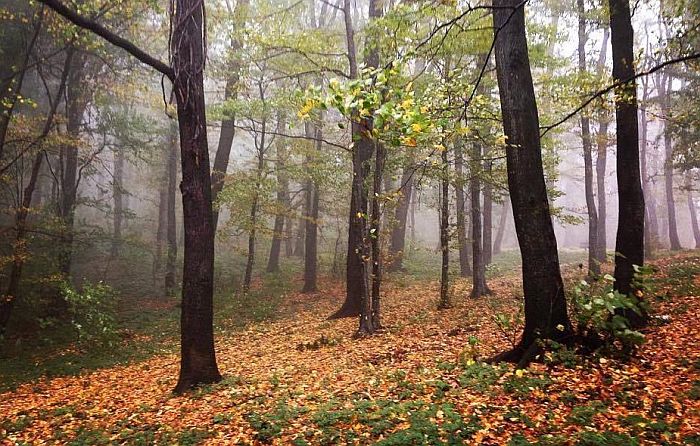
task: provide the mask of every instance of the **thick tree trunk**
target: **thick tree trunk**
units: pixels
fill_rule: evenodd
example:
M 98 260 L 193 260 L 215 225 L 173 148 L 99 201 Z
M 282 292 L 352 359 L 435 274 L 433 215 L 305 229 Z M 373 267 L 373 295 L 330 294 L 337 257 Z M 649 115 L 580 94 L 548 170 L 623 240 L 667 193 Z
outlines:
M 381 238 L 381 217 L 380 196 L 382 192 L 382 181 L 384 170 L 386 152 L 383 144 L 377 143 L 375 150 L 375 164 L 374 168 L 371 221 L 372 227 L 370 234 L 372 261 L 372 268 L 371 317 L 373 330 L 381 329 L 380 297 L 382 277 Z
M 449 270 L 449 164 L 447 150 L 443 150 L 441 154 L 442 166 L 442 171 L 440 201 L 440 248 L 442 256 L 440 287 L 440 293 L 438 309 L 446 309 L 451 307 L 450 297 Z
M 470 297 L 477 298 L 492 293 L 486 284 L 485 269 L 485 261 L 483 252 L 481 201 L 480 197 L 481 193 L 481 186 L 480 175 L 483 173 L 477 170 L 481 163 L 481 147 L 479 143 L 472 144 L 472 169 L 470 173 L 471 214 L 472 234 L 472 283 L 473 285 Z
M 664 173 L 664 179 L 668 225 L 668 233 L 671 250 L 681 250 L 680 238 L 678 234 L 673 186 L 673 145 L 672 136 L 668 124 L 670 116 L 670 105 L 671 100 L 670 96 L 673 78 L 667 74 L 661 81 L 662 87 L 659 92 L 661 99 L 662 109 L 662 113 L 664 117 L 664 131 L 663 136 L 665 152 Z
M 392 261 L 389 267 L 389 271 L 399 271 L 403 269 L 403 262 L 406 246 L 406 234 L 408 214 L 413 192 L 414 176 L 414 170 L 408 165 L 404 167 L 400 185 L 400 195 L 395 212 L 395 226 L 392 228 L 389 251 Z
M 498 82 L 505 134 L 509 143 L 506 149 L 507 161 L 508 183 L 517 234 L 522 258 L 522 268 L 525 308 L 525 325 L 520 343 L 512 350 L 497 356 L 494 360 L 514 361 L 523 366 L 532 361 L 538 349 L 537 339 L 552 339 L 564 342 L 571 334 L 562 278 L 560 273 L 556 240 L 551 218 L 542 163 L 537 107 L 530 69 L 525 29 L 524 5 L 518 0 L 494 0 L 494 27 L 501 30 L 496 39 L 495 52 Z
M 595 202 L 593 186 L 593 173 L 592 146 L 590 126 L 590 120 L 587 115 L 582 114 L 580 121 L 584 163 L 584 182 L 585 196 L 588 218 L 588 275 L 591 277 L 599 277 L 601 272 L 597 252 L 599 245 L 597 240 L 598 232 L 598 214 Z M 586 14 L 584 0 L 577 0 L 578 20 L 578 69 L 580 74 L 585 74 L 587 70 L 585 47 L 588 36 L 586 28 Z
M 504 237 L 505 232 L 505 228 L 510 207 L 510 199 L 509 195 L 506 195 L 502 208 L 501 213 L 499 218 L 499 222 L 493 249 L 493 254 L 496 255 L 501 253 L 502 246 L 502 242 Z
M 177 238 L 176 205 L 177 173 L 177 163 L 178 159 L 177 146 L 178 141 L 177 128 L 175 121 L 171 119 L 170 128 L 170 139 L 168 149 L 167 169 L 166 210 L 166 229 L 167 251 L 166 265 L 164 281 L 165 296 L 174 297 L 176 293 L 176 285 L 177 251 L 178 247 Z
M 467 224 L 465 216 L 466 204 L 464 188 L 465 184 L 464 171 L 463 141 L 456 141 L 454 148 L 455 156 L 455 169 L 456 177 L 455 181 L 456 209 L 456 215 L 457 233 L 459 250 L 460 277 L 471 277 L 472 271 L 470 264 L 469 242 L 467 238 Z
M 173 23 L 172 56 L 174 76 L 174 90 L 177 100 L 181 152 L 183 212 L 185 237 L 181 321 L 181 364 L 179 378 L 174 392 L 180 393 L 200 384 L 218 382 L 221 378 L 216 362 L 213 335 L 213 278 L 214 256 L 214 229 L 212 213 L 212 195 L 206 124 L 203 78 L 205 59 L 203 40 L 204 32 L 204 3 L 200 0 L 175 0 Z
M 243 46 L 241 29 L 245 28 L 248 14 L 249 0 L 239 0 L 233 12 L 234 36 L 231 40 L 230 48 L 234 58 L 229 71 L 229 76 L 226 81 L 224 96 L 225 101 L 237 99 L 238 86 L 240 78 L 241 64 L 237 56 Z M 219 140 L 212 171 L 212 199 L 215 203 L 223 187 L 231 152 L 233 140 L 235 135 L 235 117 L 231 116 L 222 121 Z M 219 210 L 216 206 L 213 211 L 213 223 L 215 233 L 218 225 Z
M 616 89 L 617 159 L 617 172 L 619 213 L 616 243 L 615 274 L 615 289 L 624 294 L 631 292 L 634 275 L 634 265 L 644 265 L 644 199 L 641 183 L 639 151 L 638 142 L 639 138 L 637 116 L 636 82 L 632 81 Z M 615 81 L 630 79 L 634 76 L 634 64 L 633 33 L 628 0 L 609 0 L 609 6 L 613 64 L 613 77 Z M 631 320 L 635 326 L 641 325 L 642 320 Z

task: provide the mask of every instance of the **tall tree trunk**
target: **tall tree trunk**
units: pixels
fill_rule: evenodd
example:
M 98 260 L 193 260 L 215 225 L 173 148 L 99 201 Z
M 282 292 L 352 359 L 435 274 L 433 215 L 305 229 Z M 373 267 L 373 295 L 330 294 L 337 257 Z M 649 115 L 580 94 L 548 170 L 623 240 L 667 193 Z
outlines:
M 241 31 L 246 27 L 249 5 L 249 0 L 239 0 L 236 5 L 233 14 L 234 37 L 231 39 L 230 50 L 233 55 L 233 60 L 229 69 L 229 76 L 226 81 L 224 95 L 224 101 L 236 100 L 238 94 L 241 66 L 241 62 L 238 57 L 243 44 Z M 223 188 L 225 176 L 227 171 L 235 132 L 235 117 L 231 116 L 222 120 L 219 140 L 212 170 L 212 199 L 215 203 L 219 194 Z M 218 225 L 219 210 L 217 206 L 213 211 L 213 224 L 215 233 Z
M 266 136 L 266 122 L 264 118 L 261 127 L 260 145 L 258 146 L 255 190 L 253 200 L 251 206 L 249 215 L 251 227 L 248 240 L 248 249 L 244 280 L 242 290 L 244 294 L 249 291 L 252 281 L 253 268 L 255 263 L 255 250 L 258 220 L 258 210 L 260 199 L 261 189 L 265 164 L 265 160 L 264 156 L 265 152 Z
M 614 287 L 623 294 L 631 293 L 634 274 L 634 265 L 644 265 L 644 199 L 641 183 L 639 151 L 638 141 L 639 139 L 637 115 L 636 82 L 633 80 L 616 89 L 617 161 L 617 173 L 619 212 L 616 242 L 615 275 Z M 634 75 L 634 66 L 633 31 L 628 0 L 608 0 L 609 6 L 613 64 L 613 77 L 615 81 L 632 79 Z M 636 326 L 643 324 L 642 318 L 630 321 Z
M 481 205 L 480 201 L 481 187 L 479 166 L 481 165 L 481 147 L 479 143 L 472 144 L 472 168 L 470 174 L 471 213 L 472 235 L 472 281 L 473 285 L 470 297 L 474 298 L 478 298 L 491 292 L 487 285 L 485 275 L 485 261 L 483 253 L 482 224 Z
M 456 175 L 455 184 L 456 206 L 456 215 L 457 233 L 459 248 L 460 277 L 469 277 L 472 273 L 469 257 L 470 257 L 467 235 L 467 224 L 465 216 L 466 204 L 464 188 L 465 183 L 464 172 L 463 140 L 457 140 L 454 147 L 455 157 L 455 171 Z
M 607 263 L 607 217 L 606 188 L 605 184 L 606 180 L 607 149 L 608 145 L 608 129 L 610 121 L 609 115 L 607 111 L 604 107 L 600 107 L 597 114 L 598 128 L 598 132 L 596 140 L 597 146 L 596 171 L 596 180 L 598 203 L 598 219 L 597 236 L 596 238 L 598 243 L 596 259 L 600 264 Z M 600 53 L 597 63 L 597 71 L 599 76 L 603 76 L 607 55 L 607 50 L 609 38 L 609 28 L 605 26 L 603 32 L 603 36 Z
M 583 149 L 584 165 L 584 182 L 585 196 L 588 218 L 588 275 L 592 277 L 600 276 L 601 271 L 597 254 L 597 250 L 599 246 L 597 239 L 598 233 L 598 214 L 595 202 L 593 186 L 593 172 L 592 149 L 590 126 L 590 120 L 584 112 L 581 116 L 580 122 Z M 585 47 L 588 37 L 586 26 L 586 14 L 584 0 L 577 0 L 578 20 L 578 70 L 581 75 L 585 74 L 587 70 Z
M 504 128 L 508 143 L 506 150 L 507 162 L 508 184 L 521 254 L 525 309 L 525 325 L 520 343 L 512 350 L 498 355 L 493 359 L 517 362 L 521 367 L 533 360 L 539 350 L 537 339 L 567 340 L 571 332 L 559 264 L 556 239 L 551 219 L 542 163 L 537 107 L 530 69 L 525 28 L 524 4 L 518 0 L 494 0 L 494 27 L 501 30 L 496 39 L 495 50 L 497 74 Z
M 32 200 L 45 154 L 43 150 L 35 154 L 33 162 L 29 181 L 23 192 L 19 208 L 15 212 L 15 227 L 16 233 L 13 248 L 12 264 L 7 291 L 0 298 L 0 336 L 4 334 L 16 301 L 20 298 L 20 285 L 23 267 L 28 255 L 26 235 L 26 228 L 29 211 L 32 205 Z M 73 48 L 68 48 L 57 93 L 53 101 L 42 131 L 42 137 L 48 135 L 51 130 L 58 106 L 65 91 L 74 53 Z
M 501 253 L 502 245 L 503 237 L 504 239 L 505 228 L 510 207 L 510 196 L 506 195 L 502 208 L 501 213 L 499 218 L 499 222 L 493 249 L 493 254 L 496 255 Z
M 644 227 L 645 257 L 650 258 L 653 256 L 653 252 L 658 235 L 653 233 L 652 214 L 654 218 L 656 217 L 653 209 L 651 197 L 652 197 L 651 188 L 648 172 L 648 124 L 646 107 L 648 103 L 649 88 L 648 87 L 648 80 L 642 79 L 642 95 L 641 106 L 639 112 L 640 134 L 640 156 L 642 189 L 645 197 L 645 223 Z
M 485 179 L 483 189 L 483 254 L 484 264 L 488 265 L 492 263 L 493 251 L 493 242 L 492 238 L 493 230 L 493 185 L 491 181 L 492 163 L 490 160 L 486 160 L 484 164 Z
M 168 146 L 167 173 L 167 185 L 166 194 L 167 198 L 166 215 L 166 229 L 167 249 L 166 268 L 164 280 L 164 285 L 165 295 L 171 297 L 175 296 L 176 290 L 177 248 L 178 250 L 177 235 L 176 208 L 177 170 L 178 152 L 177 154 L 178 130 L 175 121 L 171 119 L 170 124 L 170 140 Z
M 279 271 L 279 262 L 281 251 L 281 246 L 284 235 L 284 229 L 285 217 L 289 208 L 289 181 L 286 171 L 287 152 L 284 140 L 279 136 L 276 145 L 276 163 L 277 187 L 277 211 L 275 215 L 273 235 L 266 272 L 275 272 Z M 282 113 L 279 113 L 277 121 L 277 133 L 281 133 L 285 126 L 286 118 Z
M 449 163 L 447 150 L 443 149 L 441 154 L 442 166 L 442 171 L 440 201 L 440 248 L 442 256 L 440 287 L 440 293 L 438 309 L 446 309 L 451 307 L 449 285 Z
M 385 148 L 381 143 L 376 143 L 375 152 L 375 161 L 373 183 L 372 206 L 372 213 L 371 217 L 372 229 L 370 233 L 372 261 L 372 270 L 371 317 L 373 330 L 381 329 L 380 296 L 382 277 L 381 238 L 381 217 L 380 196 L 382 192 L 382 179 L 384 175 L 384 170 L 386 153 Z
M 161 182 L 159 190 L 159 201 L 157 217 L 158 220 L 157 225 L 155 249 L 153 267 L 153 278 L 154 284 L 158 283 L 162 269 L 163 247 L 166 240 L 168 193 L 168 165 L 167 156 L 170 155 L 166 153 L 165 166 L 165 170 Z
M 367 320 L 371 322 L 367 269 L 366 261 L 363 255 L 366 251 L 365 242 L 365 235 L 367 231 L 368 200 L 365 180 L 369 172 L 369 164 L 372 154 L 373 145 L 370 139 L 371 127 L 371 121 L 363 120 L 360 122 L 352 122 L 351 129 L 352 139 L 355 143 L 352 149 L 352 162 L 353 174 L 348 231 L 348 238 L 346 276 L 346 297 L 342 306 L 331 318 L 351 317 L 360 315 L 365 299 L 367 311 L 366 318 L 361 318 L 361 322 Z M 357 60 L 352 19 L 351 0 L 343 0 L 343 7 L 347 47 L 347 54 L 350 70 L 350 77 L 354 79 L 358 76 Z
M 697 211 L 693 196 L 692 182 L 690 174 L 686 174 L 686 179 L 687 199 L 692 230 L 694 238 L 695 244 L 696 249 L 700 248 L 700 228 L 698 225 L 697 215 Z
M 113 153 L 114 157 L 114 167 L 112 187 L 114 205 L 113 214 L 113 232 L 111 252 L 112 257 L 120 254 L 122 242 L 122 226 L 124 209 L 123 198 L 123 180 L 125 159 L 123 147 L 116 147 Z
M 673 79 L 669 74 L 663 76 L 660 83 L 659 94 L 661 100 L 662 112 L 664 119 L 664 130 L 663 135 L 665 152 L 664 173 L 664 180 L 668 220 L 668 233 L 671 250 L 680 250 L 681 246 L 677 228 L 676 214 L 673 187 L 673 143 L 671 134 L 668 123 L 670 118 L 671 96 L 672 83 Z
M 218 382 L 221 378 L 216 362 L 213 335 L 213 297 L 214 229 L 212 211 L 212 195 L 206 125 L 203 71 L 205 63 L 204 45 L 205 19 L 204 4 L 202 0 L 176 0 L 173 20 L 172 61 L 174 74 L 174 90 L 177 100 L 181 152 L 183 211 L 185 237 L 181 321 L 181 368 L 175 392 L 181 393 L 199 384 Z
M 389 251 L 392 261 L 389 267 L 389 271 L 399 271 L 403 269 L 403 261 L 406 245 L 406 234 L 408 214 L 413 192 L 414 176 L 414 171 L 410 166 L 408 162 L 403 171 L 399 190 L 400 194 L 395 212 L 395 226 L 392 228 Z
M 305 252 L 303 293 L 317 292 L 317 271 L 318 263 L 317 254 L 318 248 L 317 244 L 319 209 L 319 190 L 318 186 L 311 173 L 307 182 L 306 216 L 305 223 Z M 320 152 L 321 148 L 322 131 L 321 124 L 323 117 L 319 117 L 319 123 L 314 125 L 313 134 L 315 141 L 316 152 Z M 307 160 L 307 168 L 312 165 L 311 160 Z

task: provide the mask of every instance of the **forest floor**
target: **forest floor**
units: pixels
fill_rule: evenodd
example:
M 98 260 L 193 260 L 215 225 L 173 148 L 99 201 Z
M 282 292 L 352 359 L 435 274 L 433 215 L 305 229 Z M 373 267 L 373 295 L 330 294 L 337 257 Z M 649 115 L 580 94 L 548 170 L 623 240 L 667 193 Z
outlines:
M 286 317 L 217 334 L 217 357 L 224 381 L 178 397 L 171 393 L 177 377 L 178 357 L 172 353 L 72 376 L 38 379 L 0 394 L 0 444 L 62 444 L 85 445 L 112 444 L 387 444 L 581 445 L 700 444 L 700 253 L 688 252 L 656 260 L 654 313 L 656 322 L 644 332 L 648 340 L 633 358 L 625 362 L 600 356 L 564 358 L 564 364 L 537 364 L 518 372 L 508 365 L 488 365 L 478 360 L 508 348 L 518 335 L 517 310 L 521 302 L 519 276 L 515 271 L 490 280 L 493 296 L 470 301 L 468 281 L 458 281 L 453 290 L 454 308 L 436 312 L 438 286 L 435 282 L 393 279 L 386 285 L 383 303 L 383 332 L 368 339 L 354 339 L 356 319 L 328 321 L 327 316 L 340 305 L 344 291 L 342 284 L 327 280 L 315 296 L 288 292 L 283 301 Z M 582 276 L 575 266 L 564 271 L 570 282 Z

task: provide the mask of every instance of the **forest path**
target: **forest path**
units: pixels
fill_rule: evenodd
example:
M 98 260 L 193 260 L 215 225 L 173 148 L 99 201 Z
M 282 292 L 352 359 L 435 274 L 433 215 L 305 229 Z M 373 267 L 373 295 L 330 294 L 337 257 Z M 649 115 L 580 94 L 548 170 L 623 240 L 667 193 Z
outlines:
M 290 294 L 288 304 L 298 309 L 290 319 L 254 324 L 243 331 L 217 337 L 217 356 L 225 381 L 184 396 L 172 396 L 178 365 L 177 355 L 160 356 L 138 363 L 23 385 L 12 392 L 0 394 L 0 441 L 4 444 L 180 444 L 266 444 L 363 444 L 382 441 L 386 444 L 506 444 L 528 444 L 524 439 L 549 438 L 553 444 L 658 444 L 664 439 L 670 444 L 699 440 L 700 422 L 700 298 L 696 290 L 700 259 L 693 252 L 655 261 L 665 278 L 659 293 L 681 289 L 694 294 L 655 302 L 655 314 L 669 316 L 669 323 L 651 327 L 637 357 L 628 363 L 598 357 L 574 362 L 571 367 L 536 365 L 518 373 L 509 366 L 491 366 L 472 361 L 508 347 L 508 338 L 517 335 L 517 326 L 509 330 L 495 320 L 513 317 L 518 301 L 513 292 L 519 285 L 517 276 L 511 275 L 490 281 L 496 295 L 476 301 L 466 299 L 468 284 L 460 281 L 454 288 L 454 309 L 436 312 L 437 289 L 434 283 L 394 284 L 387 288 L 382 306 L 386 331 L 367 339 L 352 339 L 357 320 L 326 321 L 342 295 L 338 284 L 317 295 Z

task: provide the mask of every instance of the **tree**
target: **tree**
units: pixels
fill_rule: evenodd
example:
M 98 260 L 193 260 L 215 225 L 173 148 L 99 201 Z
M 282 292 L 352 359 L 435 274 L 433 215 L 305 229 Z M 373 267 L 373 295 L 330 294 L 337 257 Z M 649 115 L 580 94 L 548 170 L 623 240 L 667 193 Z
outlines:
M 671 250 L 680 250 L 681 246 L 677 226 L 675 204 L 673 189 L 673 145 L 672 134 L 669 128 L 671 125 L 665 125 L 663 135 L 665 153 L 664 170 L 664 182 L 668 223 L 668 234 Z M 671 113 L 671 94 L 673 77 L 667 73 L 658 75 L 658 89 L 661 105 L 661 111 L 664 119 L 669 120 Z
M 623 82 L 616 90 L 615 110 L 617 133 L 617 158 L 616 162 L 617 172 L 619 209 L 618 214 L 618 225 L 616 238 L 615 277 L 615 289 L 624 294 L 631 292 L 634 275 L 634 266 L 644 265 L 644 198 L 641 184 L 639 158 L 636 85 L 634 78 L 634 64 L 633 31 L 628 0 L 608 0 L 609 9 L 613 65 L 613 78 L 615 82 Z M 633 326 L 639 325 L 643 320 L 630 320 Z
M 472 164 L 470 184 L 471 203 L 472 243 L 472 285 L 471 298 L 477 298 L 491 293 L 486 283 L 485 271 L 486 261 L 484 255 L 481 207 L 480 199 L 481 191 L 480 171 L 482 153 L 479 141 L 472 144 Z
M 539 131 L 539 121 L 530 67 L 525 27 L 524 2 L 516 0 L 495 0 L 493 15 L 495 31 L 495 59 L 504 129 L 507 140 L 506 154 L 508 183 L 516 229 L 522 257 L 522 270 L 525 306 L 525 325 L 520 342 L 514 349 L 497 355 L 493 360 L 517 362 L 519 366 L 524 366 L 534 359 L 539 349 L 538 339 L 551 339 L 564 342 L 572 334 L 567 312 L 563 283 L 559 267 L 556 239 L 553 228 L 543 171 Z
M 464 158 L 462 145 L 464 141 L 460 140 L 456 142 L 454 149 L 455 163 L 455 185 L 457 234 L 459 249 L 459 254 L 460 276 L 467 277 L 471 275 L 472 271 L 469 260 L 470 254 L 469 244 L 467 238 L 467 224 L 465 216 L 466 204 L 464 188 Z
M 181 311 L 181 346 L 180 375 L 174 392 L 181 393 L 199 384 L 218 382 L 221 378 L 216 362 L 213 337 L 213 290 L 214 230 L 212 218 L 211 183 L 207 141 L 203 78 L 205 59 L 204 36 L 205 25 L 203 0 L 175 0 L 172 28 L 171 66 L 166 65 L 96 22 L 80 15 L 67 7 L 59 0 L 39 0 L 78 26 L 92 31 L 111 43 L 125 50 L 144 63 L 156 69 L 172 81 L 177 106 L 181 153 L 183 210 L 185 241 L 183 276 L 183 293 Z
M 600 275 L 600 267 L 596 251 L 599 245 L 597 240 L 598 234 L 598 213 L 596 209 L 593 187 L 592 141 L 590 127 L 590 119 L 586 114 L 582 114 L 580 120 L 582 144 L 583 145 L 584 167 L 585 198 L 588 216 L 588 272 L 589 276 L 596 277 Z M 580 75 L 585 75 L 587 68 L 585 47 L 588 35 L 586 28 L 586 14 L 584 0 L 577 0 L 578 24 L 578 67 Z

